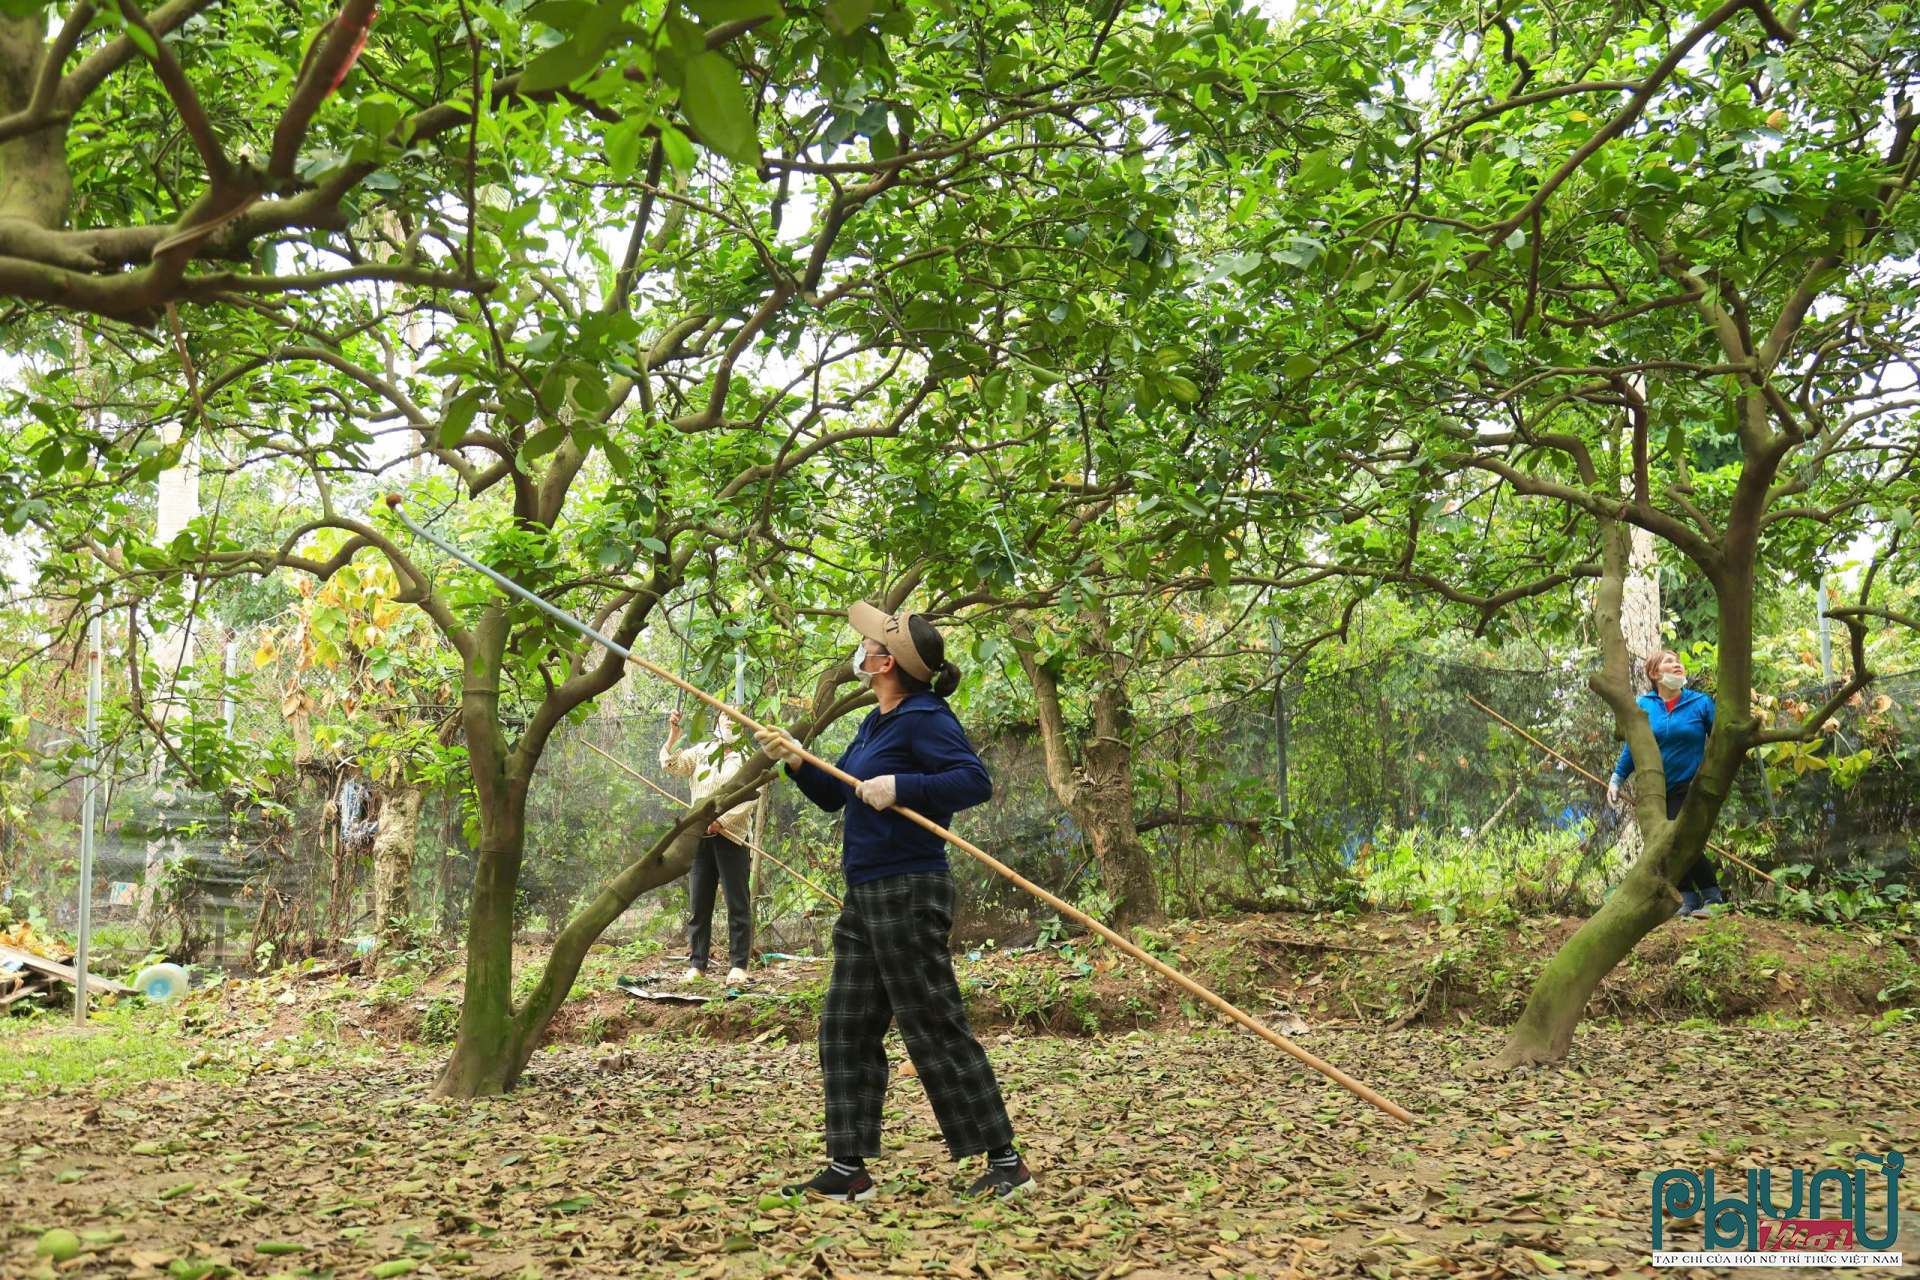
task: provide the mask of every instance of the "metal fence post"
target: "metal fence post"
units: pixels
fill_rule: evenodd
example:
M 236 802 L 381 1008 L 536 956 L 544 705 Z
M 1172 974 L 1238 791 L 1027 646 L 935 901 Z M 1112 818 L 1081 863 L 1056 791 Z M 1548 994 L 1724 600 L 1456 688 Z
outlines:
M 85 1026 L 88 1012 L 88 946 L 90 938 L 96 796 L 98 784 L 97 731 L 98 707 L 101 694 L 101 620 L 97 614 L 89 620 L 87 635 L 87 677 L 85 711 L 85 777 L 81 818 L 77 926 L 78 935 L 74 959 L 75 979 L 74 1009 L 76 1026 Z

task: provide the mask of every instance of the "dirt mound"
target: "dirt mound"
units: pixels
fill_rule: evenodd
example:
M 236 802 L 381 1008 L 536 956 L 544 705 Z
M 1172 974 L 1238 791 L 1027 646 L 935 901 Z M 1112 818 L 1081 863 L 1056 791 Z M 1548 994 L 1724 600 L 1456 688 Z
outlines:
M 1140 944 L 1285 1033 L 1317 1026 L 1393 1030 L 1420 1024 L 1504 1027 L 1518 1014 L 1541 967 L 1582 921 L 1568 917 L 1439 922 L 1431 915 L 1246 914 L 1135 932 Z M 1920 1004 L 1920 941 L 1909 932 L 1810 925 L 1730 914 L 1708 921 L 1675 921 L 1657 930 L 1597 988 L 1587 1016 L 1631 1022 L 1748 1021 L 1789 1028 L 1809 1018 L 1876 1014 Z M 811 1040 L 831 970 L 827 959 L 776 962 L 732 992 L 715 983 L 681 984 L 678 966 L 660 957 L 603 946 L 591 955 L 544 1038 L 547 1044 L 618 1045 L 637 1033 L 698 1036 L 728 1043 Z M 955 965 L 976 1029 L 1075 1036 L 1222 1024 L 1220 1016 L 1097 939 L 1082 937 L 1039 949 L 978 949 L 955 955 Z M 317 1031 L 357 1042 L 450 1045 L 457 1027 L 461 989 L 458 966 L 450 963 L 431 976 L 396 973 L 308 982 L 285 974 L 242 985 L 268 1017 L 252 1024 L 221 1007 L 194 1011 L 210 1030 L 254 1039 Z M 635 998 L 615 985 L 624 976 L 649 991 L 702 995 L 707 1002 L 693 1005 Z M 518 972 L 529 978 L 547 958 L 540 947 L 522 947 L 515 958 Z
M 1333 915 L 1256 915 L 1181 924 L 1136 934 L 1141 944 L 1229 999 L 1281 1026 L 1362 1026 L 1389 1029 L 1424 1023 L 1505 1025 L 1519 1012 L 1542 965 L 1583 921 L 1571 918 L 1438 922 L 1431 916 L 1372 914 L 1346 919 Z M 1920 1003 L 1920 941 L 1911 936 L 1730 915 L 1707 921 L 1674 922 L 1656 931 L 1599 987 L 1587 1014 L 1629 1021 L 1760 1019 L 1785 1026 L 1812 1016 L 1873 1014 Z M 1220 1022 L 1216 1014 L 1096 939 L 1080 937 L 1053 948 L 1014 952 L 976 951 L 955 958 L 975 1026 L 983 1031 L 1018 1028 L 1065 1036 Z M 678 1032 L 731 1041 L 810 1038 L 829 967 L 818 963 L 762 970 L 740 997 L 693 1007 L 652 1004 L 609 991 L 566 1006 L 548 1038 L 556 1042 L 609 1040 L 616 1028 Z

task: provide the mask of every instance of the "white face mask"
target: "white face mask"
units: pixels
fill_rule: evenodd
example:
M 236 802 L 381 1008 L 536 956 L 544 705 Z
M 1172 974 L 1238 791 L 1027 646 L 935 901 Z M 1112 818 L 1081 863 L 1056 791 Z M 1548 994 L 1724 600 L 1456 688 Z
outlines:
M 1675 672 L 1669 671 L 1662 673 L 1659 679 L 1660 686 L 1669 691 L 1677 691 L 1685 687 L 1687 678 L 1684 672 Z
M 851 659 L 854 673 L 863 687 L 872 687 L 873 673 L 865 668 L 866 651 L 863 643 L 857 644 Z

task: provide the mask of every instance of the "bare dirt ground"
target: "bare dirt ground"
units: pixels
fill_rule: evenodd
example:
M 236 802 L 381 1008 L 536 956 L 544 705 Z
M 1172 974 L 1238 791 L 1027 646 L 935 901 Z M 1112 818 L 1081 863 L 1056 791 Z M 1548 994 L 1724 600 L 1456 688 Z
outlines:
M 1498 1048 L 1498 1032 L 1438 1022 L 1396 1030 L 1314 1028 L 1301 1041 L 1416 1112 L 1420 1124 L 1404 1129 L 1250 1037 L 1215 1028 L 1074 1037 L 984 1034 L 1040 1186 L 1013 1206 L 959 1203 L 952 1187 L 975 1171 L 948 1163 L 917 1080 L 895 1079 L 879 1200 L 864 1205 L 787 1204 L 770 1193 L 819 1163 L 820 1083 L 813 1047 L 772 1028 L 759 1043 L 644 1037 L 619 1052 L 560 1046 L 538 1055 L 523 1087 L 508 1098 L 452 1103 L 431 1099 L 431 1063 L 394 1057 L 351 1069 L 279 1069 L 246 1081 L 153 1080 L 105 1097 L 80 1088 L 0 1104 L 0 1276 L 34 1275 L 37 1234 L 56 1225 L 81 1233 L 86 1251 L 51 1274 L 83 1276 L 397 1276 L 946 1276 L 987 1280 L 1187 1277 L 1648 1275 L 1650 1183 L 1656 1169 L 1717 1170 L 1723 1196 L 1744 1188 L 1744 1170 L 1850 1167 L 1854 1151 L 1920 1150 L 1920 1037 L 1910 1020 L 1883 1030 L 1858 1017 L 1781 1029 L 1590 1026 L 1565 1067 L 1483 1079 L 1470 1066 Z M 1920 1178 L 1907 1179 L 1900 1244 L 1920 1262 Z M 1667 1227 L 1667 1248 L 1700 1247 L 1698 1218 Z M 1884 1192 L 1868 1210 L 1872 1228 L 1886 1222 Z

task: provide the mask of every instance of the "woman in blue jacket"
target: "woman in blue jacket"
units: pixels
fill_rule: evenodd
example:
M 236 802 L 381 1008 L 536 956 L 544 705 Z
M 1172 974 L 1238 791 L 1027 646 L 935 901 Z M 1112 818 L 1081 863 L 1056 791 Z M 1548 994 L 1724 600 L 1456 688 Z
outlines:
M 1652 689 L 1637 700 L 1646 711 L 1660 752 L 1665 779 L 1668 820 L 1676 819 L 1703 758 L 1705 743 L 1713 727 L 1715 710 L 1712 697 L 1686 687 L 1686 668 L 1677 654 L 1663 650 L 1648 658 L 1645 669 Z M 1708 917 L 1712 906 L 1725 902 L 1714 868 L 1703 851 L 1680 880 L 1681 917 Z M 1630 749 L 1624 745 L 1608 790 L 1609 804 L 1618 804 L 1621 784 L 1635 771 Z
M 863 638 L 853 655 L 854 674 L 875 693 L 878 705 L 865 719 L 837 765 L 862 781 L 856 789 L 801 759 L 790 736 L 772 728 L 755 735 L 804 793 L 824 811 L 845 811 L 843 849 L 846 900 L 833 932 L 834 966 L 818 1032 L 824 1081 L 828 1167 L 809 1182 L 784 1189 L 836 1200 L 866 1200 L 876 1193 L 864 1161 L 878 1157 L 888 1066 L 881 1041 L 895 1019 L 954 1159 L 985 1153 L 988 1165 L 968 1193 L 1009 1198 L 1030 1189 L 1032 1177 L 1014 1147 L 1012 1129 L 993 1070 L 970 1028 L 949 952 L 954 894 L 942 839 L 891 811 L 897 802 L 946 827 L 955 812 L 989 800 L 992 782 L 946 700 L 961 680 L 938 631 L 920 615 L 887 615 L 869 605 L 855 604 L 848 617 Z

